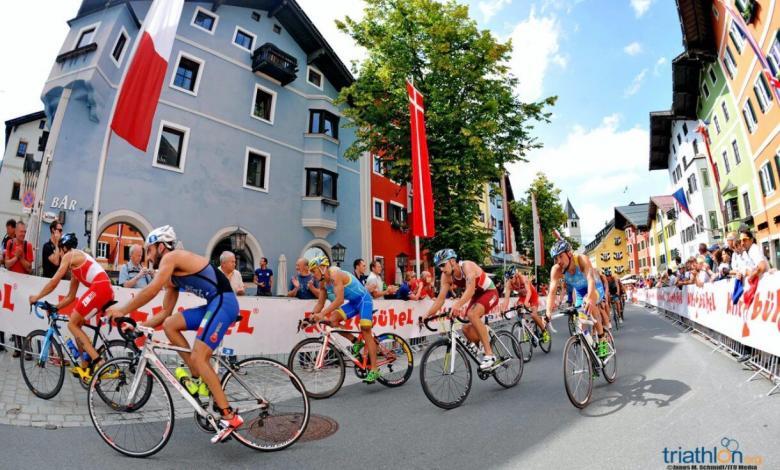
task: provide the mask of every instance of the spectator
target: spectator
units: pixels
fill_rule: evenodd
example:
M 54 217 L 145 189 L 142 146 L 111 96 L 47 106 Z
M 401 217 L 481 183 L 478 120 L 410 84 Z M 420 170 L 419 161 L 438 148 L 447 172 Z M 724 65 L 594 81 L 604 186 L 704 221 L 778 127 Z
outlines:
M 757 243 L 754 236 L 750 230 L 740 230 L 740 241 L 743 248 L 743 252 L 741 262 L 746 286 L 756 281 L 769 269 L 769 265 Z M 752 356 L 753 352 L 752 348 L 746 347 L 744 354 L 737 359 L 738 362 L 745 362 Z
M 367 267 L 365 261 L 361 257 L 353 261 L 353 274 L 361 283 L 361 284 L 365 285 L 367 278 L 366 271 Z
M 408 271 L 404 274 L 404 278 L 400 286 L 399 285 L 397 291 L 395 294 L 395 298 L 401 300 L 417 300 L 417 297 L 412 290 L 412 285 L 413 281 L 416 281 L 414 272 Z
M 42 252 L 42 275 L 46 278 L 52 278 L 58 269 L 59 267 L 62 254 L 58 244 L 62 234 L 62 224 L 56 220 L 50 224 L 50 240 L 43 245 Z
M 374 298 L 382 298 L 386 295 L 391 295 L 395 293 L 397 289 L 395 286 L 389 286 L 386 290 L 384 287 L 384 283 L 381 276 L 383 266 L 379 260 L 373 260 L 370 265 L 371 271 L 366 281 L 365 285 L 368 291 L 372 296 Z
M 9 240 L 15 237 L 16 220 L 10 218 L 6 223 L 6 233 L 3 238 L 0 244 L 0 266 L 4 267 L 4 257 L 5 247 L 8 241 Z M 3 346 L 5 342 L 5 337 L 4 332 L 0 331 L 0 351 L 5 351 L 5 347 Z
M 257 286 L 256 296 L 272 296 L 273 276 L 273 271 L 267 267 L 268 263 L 268 258 L 262 257 L 260 261 L 260 268 L 256 269 L 254 275 L 254 282 Z
M 695 283 L 697 287 L 703 287 L 707 283 L 712 282 L 714 275 L 707 261 L 706 257 L 699 255 L 696 260 L 696 264 L 694 264 L 695 279 Z
M 725 249 L 721 251 L 720 256 L 721 260 L 718 267 L 719 275 L 719 279 L 727 279 L 731 271 L 731 259 L 730 250 Z
M 14 237 L 9 239 L 5 246 L 5 255 L 4 262 L 7 269 L 13 272 L 23 274 L 31 274 L 34 259 L 33 248 L 25 239 L 26 231 L 26 225 L 20 221 L 16 223 Z M 19 357 L 21 347 L 21 338 L 13 334 L 12 340 L 15 344 L 17 349 L 13 352 L 13 357 Z
M 143 249 L 141 245 L 132 245 L 130 248 L 130 260 L 120 268 L 120 270 L 118 282 L 120 286 L 128 288 L 144 288 L 151 282 L 153 274 L 153 269 L 144 268 L 141 262 L 143 255 Z
M 421 288 L 419 294 L 418 300 L 421 300 L 425 298 L 435 298 L 433 287 L 433 278 L 431 272 L 427 271 L 423 271 L 421 274 L 421 278 L 419 281 Z
M 699 256 L 705 257 L 705 261 L 710 269 L 711 270 L 715 268 L 714 261 L 705 243 L 700 243 L 698 248 Z
M 236 271 L 236 259 L 235 254 L 229 251 L 224 251 L 220 256 L 220 265 L 219 270 L 223 272 L 229 280 L 231 287 L 236 295 L 241 296 L 245 295 L 245 289 L 241 275 L 237 269 Z
M 309 270 L 308 261 L 303 258 L 299 258 L 296 262 L 296 268 L 297 274 L 291 277 L 288 287 L 287 297 L 295 297 L 302 300 L 315 299 L 319 298 L 319 291 L 318 284 Z
M 670 287 L 675 287 L 677 284 L 677 277 L 675 273 L 672 269 L 667 269 L 668 283 L 667 285 Z

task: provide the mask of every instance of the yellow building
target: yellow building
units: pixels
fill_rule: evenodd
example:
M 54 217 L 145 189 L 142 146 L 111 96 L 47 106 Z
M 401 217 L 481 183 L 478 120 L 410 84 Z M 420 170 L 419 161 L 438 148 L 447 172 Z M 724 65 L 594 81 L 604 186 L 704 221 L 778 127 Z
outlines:
M 648 224 L 650 225 L 651 235 L 655 241 L 656 271 L 660 273 L 669 268 L 675 263 L 671 263 L 673 256 L 679 256 L 680 242 L 680 238 L 676 231 L 675 219 L 668 216 L 676 214 L 675 205 L 675 199 L 671 196 L 656 196 L 650 198 L 648 213 Z
M 614 227 L 614 218 L 598 233 L 593 241 L 586 245 L 585 252 L 590 259 L 592 264 L 601 272 L 608 268 L 613 274 L 619 275 L 629 273 L 629 260 L 625 232 Z

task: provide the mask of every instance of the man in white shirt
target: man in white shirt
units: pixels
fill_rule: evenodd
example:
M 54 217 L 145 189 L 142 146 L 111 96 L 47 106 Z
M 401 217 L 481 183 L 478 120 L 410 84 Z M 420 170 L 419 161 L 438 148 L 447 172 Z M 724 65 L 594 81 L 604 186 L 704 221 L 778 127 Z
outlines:
M 386 289 L 383 289 L 384 283 L 381 277 L 382 269 L 382 263 L 378 260 L 373 260 L 370 265 L 370 269 L 371 271 L 365 284 L 366 288 L 373 298 L 382 298 L 386 295 L 392 295 L 396 290 L 395 286 L 390 286 Z
M 241 275 L 236 269 L 236 257 L 231 251 L 224 251 L 220 256 L 220 265 L 219 269 L 225 274 L 228 279 L 235 294 L 240 296 L 245 294 L 245 289 Z
M 748 285 L 760 278 L 770 267 L 755 239 L 753 234 L 748 230 L 740 230 L 740 242 L 743 248 L 742 261 L 742 273 L 745 277 L 746 291 Z M 746 347 L 743 355 L 736 360 L 739 362 L 746 362 L 752 355 L 752 348 Z

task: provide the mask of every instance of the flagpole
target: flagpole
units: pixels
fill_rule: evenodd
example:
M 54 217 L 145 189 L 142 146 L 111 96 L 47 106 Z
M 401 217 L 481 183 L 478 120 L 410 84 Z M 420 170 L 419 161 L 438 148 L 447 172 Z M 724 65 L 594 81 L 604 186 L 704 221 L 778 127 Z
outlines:
M 420 266 L 421 262 L 420 257 L 420 240 L 419 236 L 415 236 L 415 240 L 416 262 L 416 275 L 418 279 L 420 279 L 421 271 Z

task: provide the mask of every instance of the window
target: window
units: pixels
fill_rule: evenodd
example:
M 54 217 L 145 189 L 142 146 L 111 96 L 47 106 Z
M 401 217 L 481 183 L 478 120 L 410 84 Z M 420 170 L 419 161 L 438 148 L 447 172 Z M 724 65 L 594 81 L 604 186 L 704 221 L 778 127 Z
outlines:
M 721 106 L 723 113 L 725 121 L 728 122 L 730 118 L 730 117 L 727 106 L 725 101 L 724 100 L 721 104 Z
M 253 47 L 255 39 L 255 35 L 239 27 L 236 27 L 233 42 L 236 46 L 246 50 L 251 51 Z
M 398 227 L 406 224 L 407 219 L 407 215 L 406 211 L 404 207 L 391 201 L 388 205 L 388 218 L 392 225 Z
M 704 169 L 701 169 L 701 175 L 702 183 L 704 187 L 708 187 L 710 186 L 708 174 L 706 168 L 702 168 Z
M 729 35 L 735 47 L 739 54 L 741 54 L 744 47 L 744 41 L 745 39 L 742 34 L 738 29 L 734 21 L 732 20 L 729 27 Z
M 773 75 L 777 78 L 780 73 L 780 29 L 778 31 L 766 57 Z
M 704 226 L 703 221 L 703 217 L 702 215 L 698 215 L 695 220 L 696 220 L 696 232 L 700 234 L 703 230 Z
M 384 162 L 383 162 L 381 157 L 377 155 L 373 155 L 373 172 L 377 174 L 382 175 L 384 174 Z
M 688 181 L 688 193 L 691 194 L 697 191 L 697 186 L 696 177 L 695 173 L 689 176 Z
M 724 150 L 722 154 L 723 159 L 725 168 L 726 175 L 727 174 L 730 172 L 730 163 L 729 163 L 727 150 Z
M 177 63 L 177 67 L 172 79 L 171 87 L 192 95 L 197 96 L 203 63 L 202 60 L 192 56 L 186 55 L 180 52 Z
M 740 217 L 737 199 L 736 197 L 725 201 L 726 211 L 727 216 L 730 221 L 735 221 L 740 219 Z
M 261 16 L 259 12 L 254 11 L 251 13 L 251 17 L 254 21 L 259 22 L 261 18 Z
M 244 171 L 244 187 L 247 188 L 268 192 L 269 171 L 270 155 L 255 149 L 247 148 L 246 153 L 246 157 Z
M 197 7 L 193 16 L 191 23 L 191 25 L 203 30 L 213 35 L 219 19 L 217 15 L 201 7 Z
M 188 140 L 189 130 L 174 124 L 162 120 L 158 141 L 156 154 L 153 166 L 176 171 L 183 172 Z
M 324 169 L 315 169 L 307 168 L 307 178 L 306 197 L 320 197 L 337 202 L 337 184 L 338 174 Z
M 767 110 L 771 104 L 772 98 L 772 93 L 767 82 L 765 78 L 764 73 L 759 73 L 758 77 L 753 87 L 755 95 L 762 113 L 766 113 Z
M 713 121 L 716 131 L 717 135 L 721 133 L 721 128 L 719 122 L 718 116 L 716 115 L 713 116 Z
M 676 153 L 676 149 L 674 143 L 672 143 L 672 154 L 675 155 Z
M 709 225 L 710 229 L 717 229 L 718 227 L 717 217 L 717 213 L 714 211 L 710 211 L 709 214 Z
M 325 110 L 310 110 L 309 133 L 316 134 L 323 134 L 331 137 L 338 140 L 338 130 L 339 118 L 335 115 Z
M 699 154 L 698 141 L 699 140 L 694 139 L 692 142 L 694 153 L 694 155 L 698 155 Z
M 682 141 L 681 136 L 678 132 L 677 137 L 676 135 L 678 145 L 682 146 L 681 145 Z
M 258 119 L 273 125 L 275 110 L 275 105 L 276 93 L 259 85 L 256 85 L 254 96 L 251 116 Z
M 39 129 L 44 129 L 45 127 L 46 122 L 45 120 L 41 120 L 39 123 Z
M 130 260 L 130 252 L 131 246 L 129 245 L 124 245 L 123 250 L 124 261 L 125 260 Z
M 734 140 L 732 142 L 732 147 L 734 155 L 735 163 L 735 165 L 739 165 L 741 161 L 741 159 L 738 147 L 737 142 L 738 141 Z
M 713 84 L 716 84 L 717 82 L 717 77 L 714 71 L 714 67 L 710 67 L 708 71 L 708 74 L 710 79 Z
M 498 222 L 498 229 L 499 231 L 503 231 L 503 222 L 504 221 L 500 220 Z
M 19 182 L 14 182 L 12 186 L 11 196 L 11 200 L 20 201 L 21 183 Z
M 706 82 L 702 82 L 702 92 L 705 99 L 707 99 L 709 96 L 709 90 L 707 86 Z
M 280 25 L 276 24 L 274 24 L 272 29 L 274 33 L 279 34 L 281 34 L 282 29 Z
M 688 131 L 687 123 L 683 123 L 682 128 L 685 136 L 686 135 L 687 137 Z
M 633 270 L 633 262 L 631 259 L 629 262 L 629 268 Z
M 772 168 L 769 162 L 767 162 L 760 168 L 759 173 L 759 179 L 763 195 L 766 196 L 774 193 L 776 188 L 774 176 Z
M 76 45 L 73 49 L 77 49 L 93 43 L 94 41 L 97 26 L 91 26 L 82 30 L 79 35 Z
M 750 133 L 752 133 L 756 130 L 757 126 L 757 120 L 755 112 L 750 98 L 748 98 L 743 108 L 742 113 L 747 127 Z
M 750 193 L 746 192 L 742 194 L 743 206 L 746 217 L 751 215 L 752 213 L 751 207 L 750 205 L 749 194 Z
M 27 148 L 28 148 L 28 144 L 26 141 L 22 141 L 20 140 L 17 148 L 16 155 L 18 157 L 25 157 Z
M 97 243 L 96 258 L 101 258 L 106 259 L 108 258 L 109 250 L 109 243 L 105 242 L 98 241 Z
M 373 198 L 373 218 L 379 220 L 384 220 L 384 203 L 381 199 Z
M 732 80 L 736 73 L 736 67 L 733 55 L 729 47 L 726 46 L 724 55 L 723 60 L 727 73 Z
M 120 66 L 125 52 L 128 39 L 128 35 L 123 27 L 117 39 L 113 49 L 111 55 L 112 60 L 118 68 Z
M 312 85 L 321 90 L 323 89 L 322 78 L 322 73 L 312 67 L 308 67 L 307 72 L 307 79 L 308 83 Z

